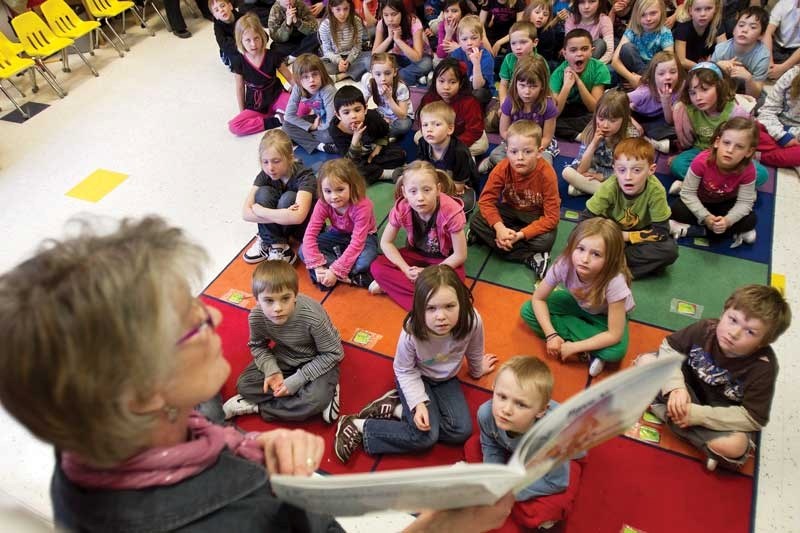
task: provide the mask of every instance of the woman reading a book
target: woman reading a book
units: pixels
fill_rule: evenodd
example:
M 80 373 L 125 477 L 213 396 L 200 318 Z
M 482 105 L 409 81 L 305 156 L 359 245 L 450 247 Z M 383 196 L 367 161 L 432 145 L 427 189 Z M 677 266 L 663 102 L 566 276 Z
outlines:
M 222 352 L 218 328 L 222 314 L 191 295 L 192 283 L 200 280 L 199 266 L 206 254 L 179 230 L 156 217 L 123 221 L 114 232 L 102 234 L 83 224 L 79 235 L 45 244 L 36 255 L 0 277 L 0 400 L 5 408 L 35 435 L 55 446 L 56 458 L 51 490 L 56 528 L 83 531 L 219 531 L 234 523 L 239 531 L 344 531 L 333 518 L 295 508 L 274 498 L 269 487 L 270 473 L 307 476 L 319 466 L 325 448 L 322 438 L 301 430 L 279 429 L 262 433 L 239 433 L 235 428 L 215 425 L 194 408 L 215 397 L 229 375 L 230 367 Z M 514 502 L 510 494 L 492 507 L 474 507 L 456 511 L 423 513 L 406 531 L 481 530 L 499 526 Z

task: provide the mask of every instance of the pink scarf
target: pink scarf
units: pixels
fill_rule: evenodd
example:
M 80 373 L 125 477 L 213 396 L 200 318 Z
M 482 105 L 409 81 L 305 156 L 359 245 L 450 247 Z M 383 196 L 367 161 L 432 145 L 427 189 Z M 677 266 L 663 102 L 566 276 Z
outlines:
M 211 466 L 226 447 L 236 455 L 264 465 L 264 454 L 262 445 L 256 440 L 257 432 L 251 432 L 243 435 L 231 426 L 219 426 L 210 422 L 196 410 L 189 417 L 190 439 L 186 442 L 170 447 L 151 448 L 136 455 L 116 466 L 108 469 L 102 469 L 87 465 L 74 453 L 66 452 L 62 454 L 62 468 L 66 476 L 73 482 L 85 488 L 102 489 L 139 489 L 151 487 L 172 485 L 201 472 Z

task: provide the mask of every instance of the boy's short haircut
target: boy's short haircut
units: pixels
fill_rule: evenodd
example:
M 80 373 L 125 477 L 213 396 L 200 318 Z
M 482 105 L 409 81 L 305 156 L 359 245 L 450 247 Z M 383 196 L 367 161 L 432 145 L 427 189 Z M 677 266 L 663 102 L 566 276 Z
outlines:
M 743 18 L 749 17 L 753 17 L 760 23 L 760 34 L 763 35 L 769 23 L 769 14 L 766 9 L 760 6 L 754 6 L 750 5 L 739 11 L 737 18 L 737 22 Z
M 440 118 L 450 126 L 454 126 L 455 122 L 455 117 L 456 115 L 454 109 L 448 104 L 441 100 L 440 100 L 426 104 L 420 111 L 420 117 L 423 115 L 433 115 Z
M 639 160 L 646 160 L 650 166 L 655 160 L 655 151 L 652 145 L 643 138 L 635 137 L 637 138 L 626 138 L 619 142 L 614 150 L 613 156 L 615 161 L 625 155 L 628 159 Z
M 537 393 L 542 402 L 541 408 L 545 408 L 551 399 L 554 380 L 552 373 L 548 366 L 538 357 L 526 355 L 518 355 L 511 358 L 501 365 L 497 373 L 497 377 L 505 370 L 509 371 L 513 374 L 521 388 L 527 391 L 533 391 Z
M 532 41 L 536 41 L 538 38 L 538 32 L 534 24 L 526 20 L 514 22 L 509 31 L 509 36 L 516 32 L 526 32 Z
M 269 260 L 261 262 L 254 272 L 252 278 L 252 289 L 253 297 L 257 299 L 262 292 L 274 293 L 289 290 L 297 295 L 299 291 L 299 286 L 298 277 L 296 271 L 288 262 L 281 260 Z
M 734 309 L 741 312 L 749 319 L 757 319 L 762 321 L 766 327 L 764 338 L 764 345 L 771 344 L 784 333 L 791 323 L 791 310 L 788 303 L 778 289 L 764 285 L 752 284 L 737 288 L 725 302 L 724 309 Z
M 484 33 L 484 28 L 482 23 L 477 15 L 467 15 L 462 18 L 459 22 L 457 26 L 457 35 L 459 35 L 464 31 L 470 31 L 482 37 L 483 37 Z
M 366 107 L 366 101 L 364 95 L 360 89 L 352 85 L 345 85 L 336 91 L 334 98 L 334 104 L 335 112 L 338 113 L 341 107 L 359 103 Z
M 212 8 L 213 10 L 213 6 L 218 3 L 227 3 L 233 5 L 232 0 L 208 0 L 207 4 L 210 11 Z
M 582 28 L 576 28 L 571 30 L 565 35 L 564 40 L 564 47 L 566 48 L 567 44 L 570 39 L 576 39 L 583 38 L 587 39 L 590 45 L 594 44 L 590 32 Z
M 507 139 L 509 139 L 513 136 L 521 136 L 533 138 L 537 147 L 541 144 L 542 136 L 542 129 L 538 124 L 530 120 L 520 120 L 515 122 L 508 128 Z

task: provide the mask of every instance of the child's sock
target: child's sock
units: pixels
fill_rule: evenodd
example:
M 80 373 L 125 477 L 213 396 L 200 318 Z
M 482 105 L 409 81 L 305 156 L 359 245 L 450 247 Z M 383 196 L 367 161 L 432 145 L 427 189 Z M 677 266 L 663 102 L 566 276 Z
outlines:
M 402 418 L 403 407 L 402 403 L 399 403 L 395 408 L 392 414 L 393 417 L 399 420 L 403 419 Z
M 353 419 L 353 423 L 358 430 L 363 433 L 364 429 L 364 427 L 365 419 Z

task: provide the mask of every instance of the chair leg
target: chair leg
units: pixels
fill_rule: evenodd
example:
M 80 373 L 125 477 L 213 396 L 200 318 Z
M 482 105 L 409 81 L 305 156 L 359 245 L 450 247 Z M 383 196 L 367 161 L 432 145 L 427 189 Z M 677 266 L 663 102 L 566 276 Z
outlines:
M 53 73 L 49 70 L 41 59 L 37 57 L 36 64 L 38 69 L 40 73 L 45 80 L 57 94 L 60 98 L 64 98 L 67 94 L 67 93 L 61 86 L 58 82 Z
M 168 32 L 172 32 L 172 29 L 168 21 L 162 13 L 158 6 L 154 3 L 153 3 L 148 0 L 144 5 L 142 11 L 142 18 L 146 18 L 145 15 L 145 10 L 148 5 L 151 5 L 158 16 L 162 21 L 166 28 Z
M 23 93 L 15 83 L 10 79 L 8 79 L 9 82 L 20 95 L 22 97 L 26 97 L 25 93 Z
M 83 54 L 75 45 L 70 46 L 75 50 L 83 62 L 88 66 L 95 77 L 99 77 L 99 74 L 95 69 L 93 66 Z
M 33 94 L 38 93 L 39 89 L 36 78 L 36 70 L 37 69 L 33 68 L 28 70 L 30 74 L 32 86 L 32 90 Z
M 97 30 L 110 45 L 116 50 L 119 55 L 119 57 L 124 57 L 124 53 L 123 52 L 118 46 L 114 40 L 109 38 L 106 33 L 102 30 L 102 27 L 98 27 Z
M 29 119 L 30 116 L 12 97 L 0 83 L 0 89 L 16 108 L 22 115 L 25 119 Z
M 143 28 L 147 29 L 150 32 L 151 36 L 155 36 L 155 33 L 153 29 L 148 27 L 144 19 L 135 8 L 131 10 L 134 14 L 139 20 Z
M 94 56 L 95 54 L 95 45 L 94 41 L 95 33 L 94 31 L 90 31 L 88 35 L 89 37 L 89 51 L 90 55 Z
M 106 24 L 116 38 L 119 40 L 123 47 L 125 51 L 129 52 L 130 50 L 129 46 L 127 44 L 121 36 L 115 31 L 108 18 L 105 19 Z
M 61 50 L 62 71 L 66 73 L 72 72 L 69 66 L 69 64 L 68 55 L 65 48 Z

